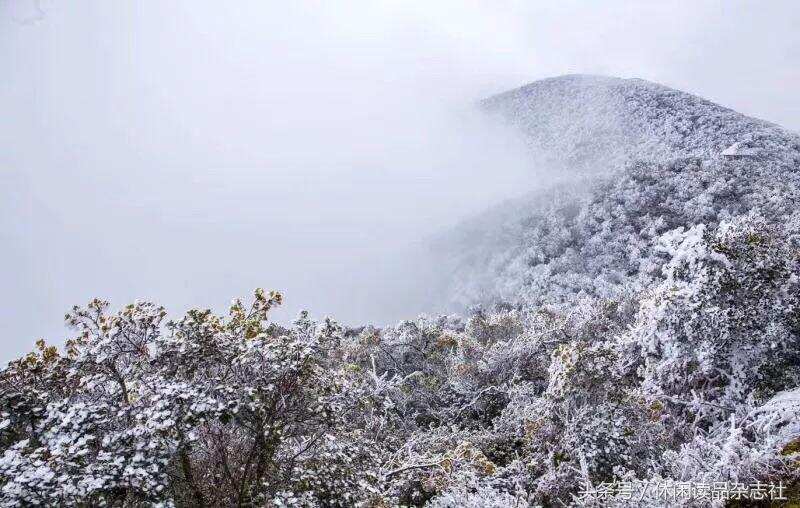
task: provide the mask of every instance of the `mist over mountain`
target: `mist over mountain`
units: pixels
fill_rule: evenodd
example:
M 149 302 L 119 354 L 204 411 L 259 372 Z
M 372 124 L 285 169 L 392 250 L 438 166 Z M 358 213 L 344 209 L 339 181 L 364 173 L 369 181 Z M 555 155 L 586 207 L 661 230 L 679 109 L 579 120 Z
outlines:
M 797 217 L 800 159 L 800 136 L 771 123 L 746 116 L 693 95 L 643 80 L 581 75 L 569 75 L 536 82 L 482 101 L 483 109 L 509 123 L 524 133 L 534 167 L 557 184 L 550 184 L 523 199 L 510 202 L 471 219 L 436 239 L 437 263 L 448 266 L 449 295 L 462 305 L 502 301 L 527 305 L 567 302 L 576 296 L 614 297 L 623 288 L 644 288 L 658 277 L 666 256 L 655 248 L 659 235 L 671 229 L 702 223 L 715 227 L 720 221 L 751 212 L 758 212 L 772 221 L 783 222 Z

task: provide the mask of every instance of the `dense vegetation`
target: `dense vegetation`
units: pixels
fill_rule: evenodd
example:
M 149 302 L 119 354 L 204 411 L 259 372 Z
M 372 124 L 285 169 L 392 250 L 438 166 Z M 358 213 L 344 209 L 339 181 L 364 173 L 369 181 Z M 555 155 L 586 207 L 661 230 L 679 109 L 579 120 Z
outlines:
M 62 353 L 40 342 L 37 351 L 10 364 L 0 375 L 2 503 L 9 506 L 36 503 L 134 505 L 140 502 L 172 502 L 185 506 L 254 505 L 368 505 L 499 506 L 569 502 L 583 485 L 617 478 L 795 482 L 800 419 L 799 225 L 774 226 L 750 215 L 710 231 L 702 226 L 663 234 L 661 245 L 670 256 L 662 281 L 641 294 L 615 300 L 581 299 L 566 313 L 504 309 L 476 313 L 465 321 L 458 318 L 418 319 L 385 329 L 344 329 L 331 321 L 315 322 L 302 314 L 291 329 L 268 323 L 266 314 L 281 296 L 257 291 L 250 307 L 236 300 L 225 318 L 195 309 L 178 321 L 163 323 L 165 311 L 152 303 L 134 303 L 112 314 L 102 300 L 73 310 L 66 318 L 79 332 Z

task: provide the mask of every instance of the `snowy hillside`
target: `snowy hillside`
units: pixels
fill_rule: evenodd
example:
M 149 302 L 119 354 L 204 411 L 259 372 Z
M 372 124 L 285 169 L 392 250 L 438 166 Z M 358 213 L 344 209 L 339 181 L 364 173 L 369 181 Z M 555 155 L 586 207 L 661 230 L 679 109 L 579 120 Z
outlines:
M 280 293 L 257 290 L 250 304 L 234 299 L 226 316 L 195 308 L 169 321 L 164 307 L 141 301 L 116 310 L 100 298 L 72 309 L 65 318 L 75 334 L 62 352 L 40 340 L 34 351 L 0 370 L 0 506 L 189 506 L 513 508 L 563 506 L 789 506 L 800 497 L 800 213 L 800 138 L 776 126 L 746 117 L 693 96 L 639 80 L 571 76 L 538 82 L 486 101 L 485 108 L 515 123 L 528 137 L 532 161 L 557 174 L 578 175 L 526 198 L 494 209 L 437 240 L 443 277 L 451 281 L 451 295 L 473 308 L 463 316 L 418 317 L 381 329 L 370 326 L 350 328 L 302 313 L 290 327 L 271 322 L 270 312 L 284 301 Z
M 555 185 L 469 221 L 437 241 L 442 263 L 453 263 L 450 294 L 460 303 L 505 301 L 531 304 L 566 301 L 577 294 L 613 297 L 623 285 L 631 283 L 642 289 L 659 275 L 665 256 L 654 247 L 659 235 L 673 228 L 701 223 L 714 226 L 723 220 L 755 210 L 774 221 L 785 221 L 794 215 L 800 198 L 800 136 L 764 121 L 753 119 L 698 97 L 642 80 L 576 75 L 539 81 L 484 101 L 484 107 L 525 132 L 534 165 L 570 183 Z
M 735 143 L 756 147 L 764 151 L 763 155 L 788 160 L 787 148 L 797 149 L 797 137 L 770 123 L 748 117 L 693 95 L 643 80 L 584 75 L 569 75 L 535 82 L 485 100 L 483 106 L 487 110 L 501 115 L 526 133 L 534 156 L 557 162 L 571 171 L 583 169 L 596 172 L 636 160 L 663 161 L 686 157 L 713 158 Z

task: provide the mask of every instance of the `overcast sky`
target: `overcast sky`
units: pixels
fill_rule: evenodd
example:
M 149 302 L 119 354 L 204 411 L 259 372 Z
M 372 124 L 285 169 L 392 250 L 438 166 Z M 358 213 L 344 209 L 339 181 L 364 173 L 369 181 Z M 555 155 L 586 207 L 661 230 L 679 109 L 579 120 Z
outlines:
M 580 72 L 644 78 L 694 93 L 741 111 L 800 131 L 800 11 L 794 2 L 503 2 L 410 2 L 160 1 L 0 0 L 0 275 L 0 363 L 28 349 L 39 336 L 59 344 L 67 334 L 61 319 L 70 306 L 98 295 L 120 305 L 138 298 L 163 302 L 174 315 L 193 305 L 223 309 L 232 297 L 249 294 L 257 286 L 284 290 L 287 306 L 275 317 L 285 321 L 305 306 L 318 316 L 330 314 L 348 323 L 394 321 L 423 311 L 426 277 L 404 253 L 410 244 L 498 201 L 519 195 L 538 184 L 514 137 L 470 114 L 474 100 L 544 77 Z

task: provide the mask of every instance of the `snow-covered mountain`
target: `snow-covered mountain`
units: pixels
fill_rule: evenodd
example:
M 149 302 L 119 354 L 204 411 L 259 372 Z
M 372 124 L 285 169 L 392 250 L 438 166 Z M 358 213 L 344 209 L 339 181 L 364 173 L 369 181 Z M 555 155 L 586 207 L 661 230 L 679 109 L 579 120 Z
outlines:
M 40 340 L 33 352 L 0 370 L 0 506 L 364 506 L 454 508 L 570 506 L 658 507 L 759 506 L 800 499 L 800 216 L 797 212 L 799 137 L 776 126 L 741 115 L 687 94 L 638 80 L 571 76 L 543 81 L 488 100 L 484 107 L 519 126 L 527 135 L 533 163 L 572 178 L 479 216 L 439 240 L 438 247 L 451 270 L 440 269 L 464 303 L 494 303 L 461 316 L 420 317 L 385 327 L 342 327 L 330 318 L 317 321 L 304 311 L 290 327 L 270 321 L 269 313 L 284 300 L 280 293 L 256 290 L 251 304 L 234 299 L 226 316 L 197 308 L 168 323 L 164 307 L 140 301 L 115 311 L 99 298 L 65 316 L 77 335 L 62 352 Z
M 499 114 L 526 133 L 534 157 L 540 157 L 566 167 L 572 172 L 583 170 L 595 172 L 635 160 L 661 161 L 684 157 L 714 158 L 737 142 L 779 159 L 786 159 L 786 149 L 797 149 L 797 136 L 768 122 L 748 117 L 699 97 L 640 79 L 625 79 L 586 75 L 569 75 L 539 81 L 484 100 L 485 110 Z
M 503 205 L 468 221 L 435 242 L 442 263 L 450 263 L 450 295 L 461 304 L 503 301 L 530 304 L 567 302 L 578 294 L 612 297 L 623 287 L 643 288 L 659 275 L 665 257 L 656 247 L 656 239 L 667 230 L 703 223 L 712 226 L 727 218 L 756 211 L 771 221 L 784 221 L 795 215 L 800 188 L 800 136 L 776 125 L 741 114 L 698 97 L 644 80 L 580 75 L 571 75 L 538 81 L 483 101 L 484 109 L 523 131 L 537 175 L 549 174 L 563 183 L 543 187 L 524 199 Z

